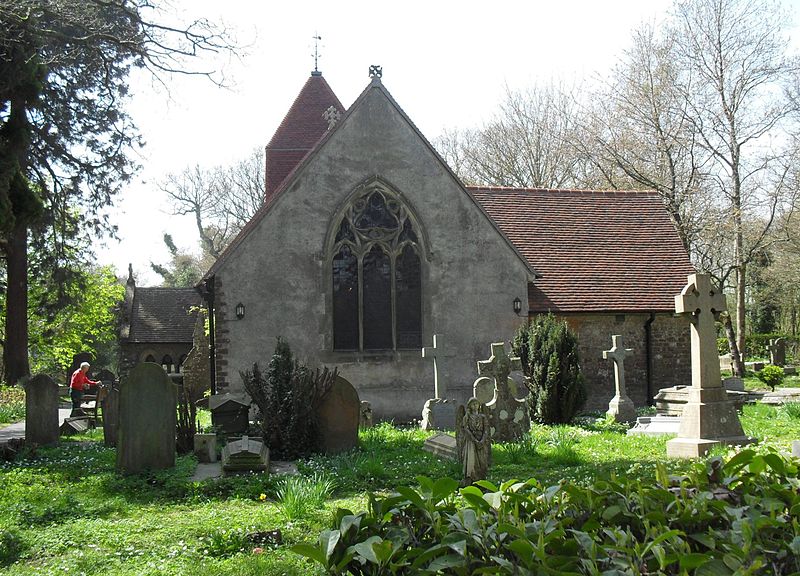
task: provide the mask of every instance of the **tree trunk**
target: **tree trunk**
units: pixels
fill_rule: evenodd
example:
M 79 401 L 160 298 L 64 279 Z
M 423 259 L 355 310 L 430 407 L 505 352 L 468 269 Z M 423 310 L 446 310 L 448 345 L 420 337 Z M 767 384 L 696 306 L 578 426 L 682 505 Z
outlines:
M 732 324 L 730 314 L 723 314 L 721 319 L 722 319 L 723 324 L 729 344 L 732 361 L 732 366 L 733 376 L 741 378 L 744 376 L 744 362 L 739 350 L 735 333 Z
M 737 345 L 738 351 L 744 362 L 744 355 L 746 354 L 745 343 L 745 325 L 746 321 L 745 300 L 746 282 L 745 278 L 746 268 L 746 263 L 739 261 L 736 271 L 736 329 Z
M 6 380 L 9 385 L 14 385 L 21 379 L 30 375 L 30 369 L 28 357 L 28 336 L 27 313 L 28 304 L 27 283 L 27 226 L 23 224 L 16 226 L 10 234 L 7 246 L 7 278 L 5 347 L 3 351 Z

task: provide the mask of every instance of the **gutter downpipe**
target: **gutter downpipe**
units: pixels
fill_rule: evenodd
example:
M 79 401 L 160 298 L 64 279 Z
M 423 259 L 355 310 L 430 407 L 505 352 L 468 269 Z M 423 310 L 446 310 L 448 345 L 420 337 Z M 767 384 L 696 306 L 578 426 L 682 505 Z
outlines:
M 650 316 L 644 325 L 645 335 L 646 370 L 646 383 L 647 405 L 650 406 L 654 405 L 654 398 L 652 392 L 653 379 L 652 374 L 652 357 L 653 353 L 652 348 L 652 325 L 656 317 L 654 312 L 650 312 Z
M 209 328 L 209 348 L 210 376 L 211 394 L 216 395 L 216 377 L 215 362 L 216 354 L 215 331 L 215 321 L 214 306 L 215 302 L 214 281 L 214 276 L 213 276 L 204 281 L 204 290 L 203 295 L 207 304 Z

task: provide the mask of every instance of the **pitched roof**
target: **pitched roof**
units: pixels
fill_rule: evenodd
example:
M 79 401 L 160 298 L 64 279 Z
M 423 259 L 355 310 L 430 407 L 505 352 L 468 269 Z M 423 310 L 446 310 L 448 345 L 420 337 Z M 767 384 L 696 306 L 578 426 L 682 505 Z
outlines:
M 133 298 L 129 343 L 166 342 L 174 343 L 183 342 L 192 343 L 196 314 L 189 311 L 193 307 L 198 307 L 202 304 L 201 297 L 194 288 L 136 287 Z
M 214 276 L 218 270 L 222 267 L 229 256 L 242 244 L 252 231 L 272 208 L 272 199 L 282 194 L 293 180 L 311 161 L 314 156 L 324 145 L 327 140 L 342 126 L 373 90 L 378 90 L 418 136 L 421 141 L 438 160 L 457 185 L 461 187 L 477 208 L 485 216 L 486 220 L 498 233 L 509 247 L 527 268 L 531 277 L 535 276 L 536 272 L 512 242 L 498 226 L 484 208 L 481 203 L 476 200 L 436 150 L 399 105 L 384 86 L 380 77 L 373 77 L 370 82 L 353 104 L 349 107 L 333 128 L 326 131 L 313 147 L 291 171 L 274 192 L 227 246 L 198 283 L 197 287 L 201 286 L 204 281 Z
M 286 177 L 329 129 L 329 125 L 323 114 L 333 105 L 340 113 L 344 113 L 344 107 L 321 74 L 313 73 L 308 79 L 270 141 L 266 147 L 266 186 L 265 203 L 269 201 Z
M 537 279 L 529 285 L 529 307 L 532 312 L 599 312 L 674 311 L 674 296 L 686 285 L 687 275 L 696 272 L 662 203 L 656 192 L 519 189 L 467 187 L 537 272 Z

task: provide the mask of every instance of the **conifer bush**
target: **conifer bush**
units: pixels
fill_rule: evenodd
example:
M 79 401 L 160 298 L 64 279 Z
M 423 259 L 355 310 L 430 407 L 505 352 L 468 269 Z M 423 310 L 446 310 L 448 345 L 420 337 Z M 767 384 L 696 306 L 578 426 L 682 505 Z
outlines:
M 289 344 L 279 338 L 265 375 L 255 362 L 252 371 L 240 372 L 245 388 L 258 408 L 256 420 L 273 457 L 280 459 L 294 459 L 319 451 L 320 439 L 318 433 L 317 412 L 321 400 L 328 391 L 338 375 L 337 370 L 311 370 L 294 359 Z
M 537 317 L 527 324 L 519 327 L 512 344 L 514 354 L 520 357 L 530 394 L 528 398 L 529 410 L 532 418 L 544 424 L 558 424 L 571 422 L 585 404 L 587 395 L 583 378 L 581 374 L 576 335 L 563 320 L 556 319 L 552 314 Z

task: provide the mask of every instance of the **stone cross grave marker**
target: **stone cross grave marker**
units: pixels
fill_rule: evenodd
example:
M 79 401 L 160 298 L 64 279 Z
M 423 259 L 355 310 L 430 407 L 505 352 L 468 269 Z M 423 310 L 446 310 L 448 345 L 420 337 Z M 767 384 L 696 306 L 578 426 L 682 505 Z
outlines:
M 436 361 L 450 355 L 443 342 L 443 334 L 433 334 L 433 346 L 422 348 L 422 357 L 432 359 L 434 372 L 434 397 L 425 402 L 422 413 L 421 428 L 425 430 L 436 429 L 455 429 L 455 402 L 447 398 L 446 383 L 439 373 L 440 363 Z
M 59 438 L 59 419 L 58 415 L 59 395 L 58 385 L 48 376 L 44 374 L 37 374 L 26 383 L 25 390 L 26 415 L 25 420 L 25 439 L 27 443 L 43 446 L 57 443 Z
M 701 457 L 713 446 L 720 443 L 742 445 L 753 442 L 745 436 L 733 403 L 728 400 L 727 393 L 722 385 L 716 340 L 716 317 L 727 308 L 724 294 L 712 285 L 708 274 L 693 274 L 688 276 L 688 283 L 675 298 L 676 312 L 690 320 L 692 372 L 692 386 L 689 390 L 688 400 L 683 410 L 678 437 L 667 442 L 667 455 L 677 457 Z
M 530 421 L 524 399 L 516 398 L 515 389 L 508 377 L 512 371 L 523 369 L 519 357 L 509 357 L 506 352 L 504 342 L 491 343 L 491 355 L 489 359 L 477 362 L 478 373 L 480 377 L 474 384 L 474 389 L 484 388 L 487 381 L 481 379 L 486 378 L 493 379 L 494 387 L 492 400 L 485 404 L 488 411 L 491 431 L 493 439 L 498 442 L 505 442 L 512 441 L 522 436 L 530 427 Z M 482 396 L 475 395 L 480 400 L 486 397 L 486 391 L 477 390 Z
M 116 467 L 119 472 L 126 474 L 138 473 L 148 469 L 155 470 L 175 467 L 177 408 L 177 393 L 176 388 L 162 367 L 153 363 L 145 362 L 137 365 L 132 369 L 127 378 L 120 383 L 119 406 L 119 417 Z
M 786 364 L 786 353 L 785 340 L 781 337 L 776 339 L 771 339 L 769 343 L 768 349 L 770 353 L 771 364 L 782 367 Z
M 624 362 L 625 358 L 633 354 L 633 350 L 628 348 L 624 348 L 623 339 L 623 335 L 612 335 L 612 349 L 602 351 L 603 359 L 612 360 L 614 365 L 615 387 L 615 396 L 611 399 L 607 413 L 612 416 L 618 422 L 629 422 L 636 419 L 636 414 L 635 407 L 631 399 L 627 396 L 625 381 Z

